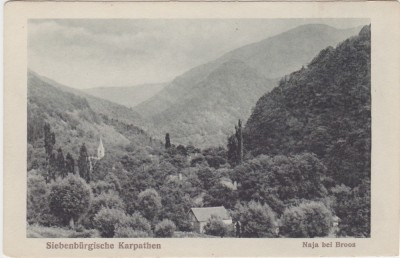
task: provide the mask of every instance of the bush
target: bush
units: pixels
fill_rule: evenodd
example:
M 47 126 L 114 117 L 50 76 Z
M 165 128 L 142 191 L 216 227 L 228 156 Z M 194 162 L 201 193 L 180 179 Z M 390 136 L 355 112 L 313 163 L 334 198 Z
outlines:
M 124 211 L 125 209 L 125 205 L 121 198 L 119 197 L 117 193 L 113 192 L 109 192 L 111 193 L 102 193 L 94 198 L 90 209 L 84 220 L 84 225 L 87 227 L 93 227 L 93 220 L 95 215 L 103 208 L 116 209 Z
M 144 217 L 148 219 L 149 221 L 153 222 L 157 217 L 162 207 L 161 200 L 161 198 L 155 189 L 146 189 L 146 190 L 141 192 L 138 197 L 138 204 Z
M 331 212 L 323 203 L 319 202 L 308 202 L 306 203 L 302 203 L 298 206 L 287 208 L 284 212 L 282 216 L 281 221 L 282 225 L 281 230 L 282 235 L 290 237 L 301 237 L 308 238 L 328 236 L 333 223 L 333 216 Z
M 95 215 L 94 220 L 94 224 L 95 228 L 99 230 L 101 234 L 102 237 L 113 237 L 114 235 L 115 230 L 118 226 L 119 225 L 124 225 L 126 224 L 128 220 L 128 216 L 126 215 L 124 211 L 116 209 L 103 208 Z
M 155 236 L 158 237 L 172 237 L 176 229 L 176 228 L 175 224 L 171 221 L 167 219 L 164 219 L 164 220 L 157 224 L 155 228 Z
M 148 220 L 138 213 L 135 213 L 130 216 L 127 219 L 122 226 L 128 227 L 131 228 L 136 231 L 141 232 L 145 232 L 148 234 L 152 233 L 151 232 L 151 226 Z
M 115 231 L 114 238 L 140 238 L 149 237 L 149 233 L 144 231 L 136 230 L 130 227 L 118 227 Z
M 49 198 L 49 204 L 51 212 L 56 216 L 63 220 L 64 224 L 70 223 L 71 227 L 74 227 L 74 221 L 78 220 L 81 216 L 89 210 L 92 200 L 92 193 L 90 188 L 83 179 L 77 176 L 71 174 L 67 176 L 67 177 L 60 181 L 55 182 L 51 187 Z
M 57 225 L 57 218 L 52 218 L 50 211 L 48 200 L 49 194 L 49 188 L 45 181 L 44 177 L 40 175 L 34 171 L 28 172 L 27 187 L 27 219 L 28 223 L 32 224 L 37 223 L 47 225 Z
M 277 222 L 276 219 L 275 214 L 269 206 L 265 204 L 263 206 L 262 204 L 252 201 L 245 205 L 238 205 L 235 207 L 236 213 L 236 218 L 240 221 L 241 225 L 241 236 L 251 238 L 262 237 L 276 237 Z
M 228 227 L 223 221 L 221 218 L 216 216 L 212 215 L 210 219 L 209 219 L 207 223 L 204 227 L 204 232 L 209 235 L 211 235 L 223 237 L 228 233 Z

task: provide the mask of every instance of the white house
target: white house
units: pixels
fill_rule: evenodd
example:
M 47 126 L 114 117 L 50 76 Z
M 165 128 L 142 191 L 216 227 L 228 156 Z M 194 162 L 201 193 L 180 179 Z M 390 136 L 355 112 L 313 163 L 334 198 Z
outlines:
M 231 225 L 232 223 L 232 219 L 227 210 L 222 206 L 218 206 L 220 207 L 209 207 L 195 208 L 191 208 L 189 215 L 191 223 L 195 231 L 199 233 L 203 233 L 204 231 L 204 227 L 207 223 L 208 221 L 211 217 L 213 215 L 220 217 L 226 225 Z

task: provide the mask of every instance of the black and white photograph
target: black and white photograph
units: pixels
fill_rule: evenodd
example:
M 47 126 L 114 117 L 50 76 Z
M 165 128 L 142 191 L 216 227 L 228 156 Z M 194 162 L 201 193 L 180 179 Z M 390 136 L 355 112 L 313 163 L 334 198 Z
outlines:
M 19 135 L 27 141 L 26 238 L 32 238 L 349 238 L 371 238 L 371 35 L 375 24 L 369 19 L 359 18 L 211 19 L 27 19 L 27 135 Z

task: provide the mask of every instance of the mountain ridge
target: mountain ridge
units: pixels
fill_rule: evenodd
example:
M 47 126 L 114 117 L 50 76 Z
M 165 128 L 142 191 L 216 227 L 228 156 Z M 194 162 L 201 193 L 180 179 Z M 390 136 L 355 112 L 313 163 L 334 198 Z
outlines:
M 253 43 L 231 51 L 213 61 L 196 67 L 177 77 L 154 96 L 135 107 L 134 110 L 149 120 L 154 126 L 154 134 L 161 138 L 167 132 L 176 137 L 175 141 L 182 144 L 186 144 L 191 135 L 196 139 L 194 144 L 201 146 L 209 146 L 214 143 L 225 145 L 227 137 L 226 132 L 233 130 L 234 120 L 241 119 L 245 121 L 258 98 L 276 86 L 279 78 L 305 65 L 322 49 L 330 45 L 335 45 L 349 37 L 358 33 L 358 27 L 350 29 L 340 30 L 326 25 L 304 25 L 258 42 Z M 221 89 L 217 87 L 217 77 L 210 81 L 210 74 L 231 60 L 236 60 L 245 63 L 248 71 L 252 70 L 256 71 L 254 81 L 249 77 L 247 82 L 242 81 L 236 75 L 231 76 L 237 80 L 229 80 L 229 75 L 221 74 L 221 76 L 232 84 L 225 87 L 245 87 L 242 95 L 235 99 L 225 96 L 231 102 L 224 102 L 226 107 L 217 107 L 220 113 L 210 114 L 211 118 L 204 117 L 205 110 L 190 108 L 193 103 L 201 103 L 201 98 L 193 95 L 200 95 L 202 100 L 212 106 L 222 101 L 212 98 L 213 94 L 219 94 Z M 219 127 L 207 131 L 205 123 L 218 123 Z M 257 84 L 260 80 L 264 80 L 264 86 L 261 93 Z M 240 106 L 242 110 L 238 113 L 234 114 L 235 106 Z M 257 98 L 248 92 L 257 91 Z M 222 122 L 216 122 L 214 117 L 220 117 Z M 191 129 L 186 132 L 182 132 L 182 128 Z M 209 103 L 208 99 L 214 99 L 213 103 Z M 238 105 L 242 100 L 246 105 Z M 192 114 L 185 114 L 190 110 Z M 217 131 L 219 136 L 214 136 Z M 195 129 L 189 127 L 199 127 Z

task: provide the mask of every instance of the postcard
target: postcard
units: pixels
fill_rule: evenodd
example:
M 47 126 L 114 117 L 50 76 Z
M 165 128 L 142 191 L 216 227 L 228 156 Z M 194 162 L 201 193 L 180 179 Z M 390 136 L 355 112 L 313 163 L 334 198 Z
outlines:
M 400 78 L 400 4 L 395 2 L 44 2 L 12 1 L 5 4 L 4 177 L 4 254 L 11 257 L 103 257 L 126 256 L 176 257 L 365 256 L 399 256 L 399 232 Z

